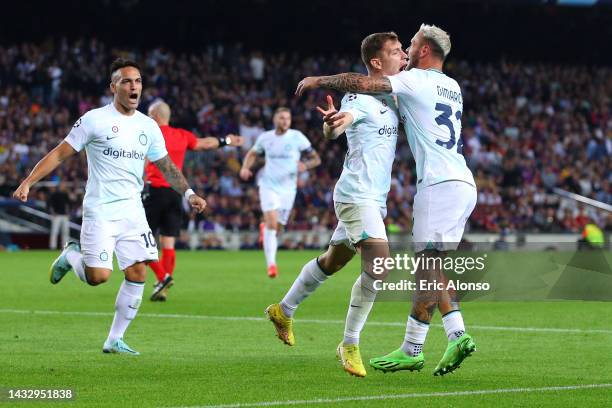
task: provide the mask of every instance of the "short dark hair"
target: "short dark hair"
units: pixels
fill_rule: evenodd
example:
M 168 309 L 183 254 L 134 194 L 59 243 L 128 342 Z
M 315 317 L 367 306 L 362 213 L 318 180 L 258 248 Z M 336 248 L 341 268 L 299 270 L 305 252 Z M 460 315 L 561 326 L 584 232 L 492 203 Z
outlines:
M 394 32 L 383 32 L 379 33 L 375 33 L 371 34 L 364 38 L 361 44 L 361 58 L 364 63 L 368 68 L 372 68 L 370 61 L 373 58 L 377 57 L 379 52 L 383 49 L 385 43 L 390 40 L 394 41 L 398 41 L 398 35 Z
M 141 71 L 141 69 L 139 65 L 134 61 L 129 59 L 125 59 L 120 57 L 114 60 L 110 67 L 110 74 L 111 80 L 112 82 L 112 77 L 114 73 L 118 70 L 122 68 L 129 67 L 133 67 Z

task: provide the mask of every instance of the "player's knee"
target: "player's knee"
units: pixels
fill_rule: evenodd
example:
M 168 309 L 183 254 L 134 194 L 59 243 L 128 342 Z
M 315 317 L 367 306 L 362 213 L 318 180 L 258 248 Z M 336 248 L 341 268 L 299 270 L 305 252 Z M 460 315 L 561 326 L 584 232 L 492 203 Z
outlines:
M 129 280 L 135 282 L 144 282 L 146 279 L 146 275 L 147 271 L 144 263 L 139 263 L 129 267 L 125 269 L 125 277 Z
M 88 284 L 92 286 L 96 286 L 106 282 L 110 277 L 110 271 L 102 269 L 92 268 L 86 268 L 86 275 Z
M 318 263 L 321 270 L 327 275 L 331 275 L 338 271 L 339 269 L 335 268 L 332 263 L 327 260 L 329 259 L 322 255 L 318 259 Z
M 91 286 L 97 286 L 107 281 L 107 279 L 102 277 L 95 276 L 93 277 L 88 277 L 88 284 Z
M 130 274 L 126 273 L 126 278 L 131 281 L 134 282 L 142 282 L 146 281 L 146 270 L 142 271 L 137 272 L 133 271 L 132 270 Z
M 335 259 L 326 252 L 326 253 L 318 257 L 318 262 L 320 267 L 326 275 L 331 275 L 337 272 L 343 268 L 346 264 L 348 262 L 343 259 Z

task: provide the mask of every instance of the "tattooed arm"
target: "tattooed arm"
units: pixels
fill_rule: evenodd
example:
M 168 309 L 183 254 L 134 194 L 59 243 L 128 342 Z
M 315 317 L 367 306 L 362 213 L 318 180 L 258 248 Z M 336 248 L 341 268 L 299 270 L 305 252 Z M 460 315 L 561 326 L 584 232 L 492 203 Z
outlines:
M 186 198 L 191 206 L 198 212 L 202 212 L 206 206 L 206 201 L 201 197 L 200 197 L 191 190 L 185 178 L 180 171 L 171 160 L 167 154 L 166 156 L 154 162 L 157 167 L 163 174 L 165 179 L 172 188 Z
M 186 180 L 178 168 L 173 163 L 168 155 L 167 155 L 162 158 L 154 162 L 154 163 L 164 176 L 170 187 L 182 195 L 190 188 Z
M 392 92 L 392 88 L 390 80 L 386 77 L 378 78 L 374 78 L 356 73 L 343 73 L 337 75 L 313 77 L 307 77 L 300 81 L 296 90 L 296 95 L 302 95 L 305 91 L 320 88 L 334 89 L 343 92 L 350 92 L 372 94 L 383 94 Z

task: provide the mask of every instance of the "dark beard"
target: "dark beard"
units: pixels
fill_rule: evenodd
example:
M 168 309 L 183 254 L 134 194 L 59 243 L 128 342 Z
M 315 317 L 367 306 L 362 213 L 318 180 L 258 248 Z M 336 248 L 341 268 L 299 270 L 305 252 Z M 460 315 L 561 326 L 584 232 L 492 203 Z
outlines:
M 416 68 L 418 65 L 419 60 L 417 59 L 410 59 L 408 65 L 403 69 L 407 71 L 413 68 Z

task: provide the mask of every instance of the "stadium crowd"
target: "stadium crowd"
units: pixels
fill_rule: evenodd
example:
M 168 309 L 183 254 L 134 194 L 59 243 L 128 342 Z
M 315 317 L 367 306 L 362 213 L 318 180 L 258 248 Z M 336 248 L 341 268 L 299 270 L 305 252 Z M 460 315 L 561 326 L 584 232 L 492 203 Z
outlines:
M 255 184 L 238 179 L 241 159 L 259 133 L 271 127 L 271 114 L 277 106 L 288 106 L 293 114 L 293 126 L 307 134 L 324 163 L 310 173 L 301 173 L 291 230 L 331 229 L 335 223 L 332 202 L 333 186 L 341 171 L 347 143 L 341 139 L 329 142 L 322 139 L 321 120 L 314 107 L 324 100 L 325 92 L 313 92 L 298 100 L 292 93 L 302 76 L 364 70 L 357 51 L 350 55 L 329 55 L 304 58 L 296 53 L 270 54 L 244 51 L 240 45 L 212 45 L 192 54 L 179 54 L 163 48 L 142 52 L 113 48 L 94 39 L 72 42 L 64 39 L 38 44 L 0 46 L 0 196 L 7 197 L 35 163 L 64 138 L 77 118 L 88 110 L 111 102 L 107 68 L 114 57 L 122 55 L 142 62 L 144 87 L 141 111 L 159 97 L 172 107 L 171 125 L 192 130 L 201 136 L 237 133 L 248 139 L 242 150 L 227 146 L 221 150 L 188 154 L 184 171 L 194 188 L 208 200 L 206 215 L 184 220 L 187 228 L 211 231 L 258 229 L 261 214 Z M 468 224 L 471 231 L 579 232 L 589 219 L 607 230 L 612 229 L 612 217 L 550 193 L 555 186 L 612 205 L 611 170 L 612 138 L 612 73 L 610 68 L 503 62 L 475 63 L 451 59 L 445 68 L 462 86 L 464 103 L 463 124 L 464 153 L 478 183 L 479 203 Z M 399 140 L 388 204 L 388 232 L 411 231 L 411 201 L 415 193 L 414 161 L 404 137 Z M 86 171 L 86 158 L 83 153 L 59 168 L 50 180 L 69 182 L 73 219 L 79 219 Z M 44 207 L 50 190 L 44 184 L 32 191 L 32 198 Z

